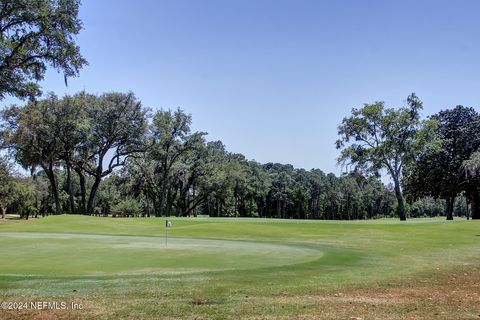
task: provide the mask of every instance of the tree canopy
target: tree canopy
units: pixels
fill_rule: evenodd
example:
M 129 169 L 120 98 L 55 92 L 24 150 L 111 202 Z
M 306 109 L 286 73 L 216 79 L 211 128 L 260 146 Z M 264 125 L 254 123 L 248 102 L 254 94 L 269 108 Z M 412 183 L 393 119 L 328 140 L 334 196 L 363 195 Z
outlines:
M 82 28 L 82 23 L 78 17 L 80 0 L 1 0 L 0 5 L 0 100 L 9 95 L 21 98 L 33 98 L 41 94 L 38 82 L 43 79 L 48 65 L 64 74 L 65 79 L 77 76 L 80 69 L 88 63 L 81 54 L 78 46 L 75 42 L 75 37 Z
M 431 196 L 435 198 L 441 198 L 447 200 L 447 219 L 453 219 L 453 208 L 456 197 L 464 191 L 473 204 L 473 215 L 477 218 L 480 199 L 478 195 L 478 183 L 475 172 L 476 152 L 480 147 L 480 116 L 474 109 L 456 105 L 454 109 L 440 111 L 430 118 L 437 123 L 435 132 L 439 147 L 426 149 L 411 166 L 405 183 L 407 192 L 411 197 Z
M 98 96 L 80 93 L 72 97 L 68 96 L 61 99 L 50 93 L 44 100 L 30 102 L 23 107 L 12 106 L 2 111 L 3 125 L 2 135 L 4 143 L 19 164 L 34 173 L 40 168 L 48 178 L 55 203 L 55 211 L 59 214 L 62 210 L 57 171 L 62 167 L 66 167 L 67 177 L 67 191 L 70 197 L 69 209 L 71 213 L 80 212 L 93 212 L 96 194 L 102 179 L 109 175 L 117 168 L 123 166 L 128 158 L 141 151 L 145 146 L 143 139 L 147 128 L 146 111 L 132 93 L 109 93 Z M 79 203 L 79 209 L 75 210 L 71 173 L 73 169 L 79 177 L 81 199 Z M 93 178 L 87 203 L 87 188 L 86 175 Z

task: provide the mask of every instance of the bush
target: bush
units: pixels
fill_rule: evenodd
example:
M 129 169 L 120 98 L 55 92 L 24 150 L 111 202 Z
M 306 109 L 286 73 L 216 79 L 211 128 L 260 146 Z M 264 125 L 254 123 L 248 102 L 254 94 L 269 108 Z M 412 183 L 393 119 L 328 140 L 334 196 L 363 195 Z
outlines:
M 137 217 L 141 215 L 142 211 L 140 203 L 137 200 L 133 199 L 126 199 L 114 205 L 111 209 L 112 214 L 115 218 L 115 216 L 124 217 Z

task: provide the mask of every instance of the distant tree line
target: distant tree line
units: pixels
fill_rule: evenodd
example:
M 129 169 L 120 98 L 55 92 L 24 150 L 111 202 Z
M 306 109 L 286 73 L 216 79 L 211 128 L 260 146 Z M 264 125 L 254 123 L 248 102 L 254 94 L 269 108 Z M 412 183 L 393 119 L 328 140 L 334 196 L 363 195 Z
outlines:
M 196 215 L 251 217 L 262 217 L 328 219 L 359 219 L 392 214 L 393 200 L 391 191 L 376 178 L 353 174 L 340 177 L 317 170 L 308 171 L 281 164 L 261 164 L 246 159 L 243 155 L 228 152 L 221 141 L 206 141 L 206 132 L 191 132 L 191 116 L 180 110 L 161 110 L 151 114 L 132 93 L 110 93 L 99 95 L 79 94 L 60 98 L 52 94 L 41 100 L 27 103 L 23 106 L 12 106 L 3 110 L 1 133 L 2 144 L 16 163 L 32 173 L 32 177 L 19 179 L 32 191 L 29 199 L 36 204 L 22 211 L 30 214 L 69 213 L 125 216 Z M 2 207 L 20 210 L 13 200 L 4 198 Z
M 409 216 L 436 216 L 444 212 L 449 220 L 455 214 L 480 219 L 480 126 L 478 113 L 473 109 L 460 106 L 442 111 L 426 120 L 420 119 L 421 101 L 413 94 L 407 98 L 407 106 L 399 108 L 386 108 L 382 101 L 356 108 L 339 125 L 337 147 L 342 152 L 338 160 L 349 173 L 338 177 L 317 169 L 308 171 L 274 163 L 262 164 L 245 159 L 244 155 L 228 152 L 220 141 L 208 142 L 204 132 L 190 132 L 191 117 L 182 111 L 161 110 L 151 114 L 132 93 L 108 93 L 101 95 L 82 93 L 61 98 L 51 94 L 40 100 L 41 90 L 39 83 L 49 66 L 63 73 L 65 80 L 78 75 L 81 68 L 87 63 L 74 39 L 83 27 L 78 15 L 80 0 L 52 1 L 3 0 L 0 9 L 0 101 L 9 96 L 32 101 L 23 106 L 12 106 L 1 110 L 0 148 L 7 150 L 8 157 L 0 156 L 0 206 L 3 217 L 8 210 L 25 216 L 55 213 L 95 214 L 121 216 L 178 215 L 245 216 L 311 219 L 358 219 L 397 215 L 403 221 Z M 386 186 L 378 179 L 382 173 L 388 174 L 394 184 Z M 18 164 L 31 173 L 29 178 L 14 172 Z
M 3 157 L 0 163 L 0 208 L 26 216 L 68 213 L 122 216 L 188 216 L 205 215 L 214 216 L 313 219 L 367 219 L 389 216 L 434 216 L 446 213 L 449 218 L 454 214 L 468 216 L 470 203 L 473 218 L 477 217 L 478 179 L 480 169 L 477 136 L 472 130 L 479 127 L 478 114 L 472 109 L 460 107 L 442 112 L 422 122 L 417 114 L 422 104 L 413 94 L 408 100 L 410 108 L 386 109 L 381 102 L 354 111 L 338 128 L 342 140 L 336 144 L 342 150 L 341 163 L 352 166 L 350 172 L 338 177 L 315 168 L 309 171 L 278 163 L 261 164 L 246 159 L 242 154 L 228 152 L 221 141 L 207 141 L 205 132 L 191 132 L 191 116 L 179 109 L 151 111 L 143 106 L 133 93 L 109 93 L 94 95 L 82 92 L 75 95 L 60 98 L 51 93 L 42 99 L 6 108 L 1 113 L 0 139 L 2 147 L 8 151 L 9 159 Z M 381 168 L 387 168 L 395 183 L 385 186 L 379 178 Z M 12 161 L 32 174 L 29 178 L 14 173 Z M 471 118 L 444 116 L 465 111 Z M 444 156 L 442 161 L 436 161 L 440 155 Z M 408 201 L 403 202 L 404 191 Z

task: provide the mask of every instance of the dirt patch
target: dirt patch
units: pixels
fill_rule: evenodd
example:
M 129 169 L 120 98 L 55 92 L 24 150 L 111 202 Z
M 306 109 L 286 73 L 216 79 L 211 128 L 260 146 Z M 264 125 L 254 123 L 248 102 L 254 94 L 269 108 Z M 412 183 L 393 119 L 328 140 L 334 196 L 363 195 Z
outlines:
M 194 306 L 209 305 L 213 305 L 217 303 L 216 301 L 211 299 L 205 298 L 196 298 L 192 300 L 191 303 Z

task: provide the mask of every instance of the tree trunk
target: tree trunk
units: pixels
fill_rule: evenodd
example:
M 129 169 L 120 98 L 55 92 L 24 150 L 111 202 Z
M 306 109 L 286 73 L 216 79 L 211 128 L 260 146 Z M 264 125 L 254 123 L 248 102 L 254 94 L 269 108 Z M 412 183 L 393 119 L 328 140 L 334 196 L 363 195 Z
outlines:
M 476 194 L 473 198 L 472 205 L 472 216 L 471 214 L 472 219 L 480 219 L 480 197 L 477 195 Z
M 71 171 L 71 165 L 69 161 L 66 161 L 67 181 L 67 186 L 69 197 L 69 199 L 70 213 L 73 214 L 75 213 L 75 209 L 74 198 L 72 182 Z
M 94 212 L 94 203 L 97 191 L 101 182 L 101 178 L 97 176 L 95 179 L 94 183 L 92 186 L 89 197 L 88 202 L 87 209 L 87 213 L 89 214 L 93 214 Z
M 193 213 L 194 217 L 197 217 L 197 206 L 196 204 L 193 208 Z M 192 200 L 193 202 L 196 196 L 195 186 L 194 188 L 192 185 L 193 195 L 193 200 Z
M 2 207 L 2 219 L 6 219 L 5 218 L 7 207 Z
M 166 191 L 165 184 L 162 184 L 161 189 L 160 187 L 159 202 L 158 200 L 159 206 L 159 210 L 154 214 L 158 217 L 164 216 L 165 212 L 166 204 Z
M 397 207 L 397 213 L 400 219 L 400 221 L 406 221 L 406 216 L 405 211 L 404 200 L 402 192 L 400 187 L 400 183 L 397 177 L 393 177 L 394 183 L 395 194 L 397 199 L 398 206 Z
M 85 177 L 82 172 L 80 175 L 79 173 L 80 182 L 81 196 L 80 213 L 82 214 L 86 214 L 86 181 Z
M 81 168 L 75 166 L 75 170 L 79 177 L 80 185 L 81 198 L 79 206 L 79 210 L 78 210 L 80 214 L 86 214 L 86 181 L 85 176 Z
M 453 215 L 454 205 L 455 197 L 451 196 L 453 197 L 449 197 L 446 202 L 447 206 L 446 216 L 446 220 L 453 220 Z
M 277 217 L 281 218 L 282 217 L 281 214 L 281 205 L 280 200 L 275 201 L 277 202 L 277 214 L 276 212 Z
M 234 213 L 235 217 L 238 217 L 238 199 L 236 195 L 236 194 L 235 192 L 234 199 Z
M 175 199 L 177 194 L 177 190 L 176 189 L 173 193 L 172 188 L 173 187 L 169 187 L 167 190 L 165 205 L 165 216 L 169 217 L 172 213 L 172 209 L 173 203 Z
M 159 207 L 160 211 L 156 212 L 156 216 L 158 217 L 166 215 L 166 208 L 168 200 L 167 197 L 168 197 L 167 193 L 168 177 L 168 163 L 165 159 L 163 162 L 163 173 L 161 177 L 159 192 Z
M 53 164 L 51 162 L 48 167 L 49 168 L 43 167 L 43 168 L 50 182 L 52 189 L 53 196 L 55 204 L 55 213 L 60 215 L 61 211 L 61 206 L 59 196 L 58 188 L 53 168 Z
M 154 214 L 155 217 L 159 217 L 160 216 L 159 211 L 160 213 L 160 208 L 159 201 L 155 198 L 157 197 L 153 196 L 151 197 L 153 206 Z

